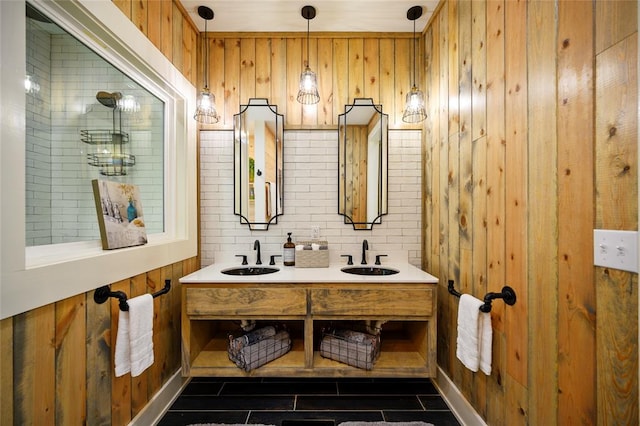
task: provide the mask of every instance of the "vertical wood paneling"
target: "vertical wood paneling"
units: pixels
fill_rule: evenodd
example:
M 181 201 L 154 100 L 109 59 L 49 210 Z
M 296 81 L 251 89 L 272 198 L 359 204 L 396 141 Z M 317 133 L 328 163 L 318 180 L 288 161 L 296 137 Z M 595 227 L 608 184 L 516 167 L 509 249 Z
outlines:
M 460 193 L 458 226 L 460 231 L 460 250 L 471 250 L 472 246 L 473 225 L 473 209 L 471 195 L 473 184 L 472 153 L 472 114 L 471 110 L 472 98 L 471 52 L 472 48 L 471 37 L 471 2 L 460 2 L 459 7 L 459 16 L 458 23 L 460 32 L 459 39 L 459 91 L 458 95 L 460 120 L 459 127 L 460 143 L 459 147 L 460 155 L 459 167 L 460 171 Z M 472 265 L 468 264 L 465 269 L 471 271 L 469 285 L 472 288 Z
M 232 126 L 233 122 L 233 115 L 239 111 L 240 99 L 240 91 L 239 93 L 241 63 L 240 62 L 240 46 L 241 42 L 239 38 L 225 38 L 224 61 L 224 97 L 223 99 L 224 111 L 221 117 L 220 121 L 228 126 Z M 210 78 L 215 79 L 212 74 Z
M 174 3 L 172 3 L 172 32 L 173 36 L 172 41 L 172 63 L 177 69 L 182 70 L 184 62 L 183 41 L 182 37 L 183 33 L 183 16 L 179 7 Z
M 264 38 L 260 38 L 255 40 L 255 97 L 269 99 L 271 91 L 271 39 Z
M 195 83 L 197 78 L 197 35 L 192 26 L 188 24 L 187 18 L 183 18 L 183 32 L 182 36 L 183 48 L 182 46 L 183 54 L 183 64 L 180 70 L 185 77 L 192 83 Z
M 348 39 L 333 39 L 333 72 L 334 76 L 342 76 L 342 78 L 334 78 L 333 83 L 333 89 L 335 104 L 340 112 L 341 113 L 345 111 L 345 105 L 349 103 L 349 89 L 348 70 L 349 58 Z
M 634 33 L 638 31 L 638 2 L 635 0 L 619 0 L 613 1 L 599 0 L 595 2 L 595 22 L 597 33 L 595 44 L 596 53 L 600 53 L 618 42 Z
M 171 61 L 173 61 L 173 0 L 161 0 L 161 36 L 160 49 L 165 56 Z
M 439 23 L 439 48 L 441 55 L 438 84 L 438 90 L 440 94 L 438 101 L 438 116 L 439 138 L 438 142 L 440 173 L 438 177 L 438 184 L 440 188 L 440 198 L 437 205 L 439 209 L 439 222 L 438 247 L 440 262 L 439 268 L 440 272 L 440 291 L 438 299 L 443 301 L 442 305 L 444 309 L 438 309 L 438 324 L 452 324 L 456 302 L 447 297 L 446 285 L 448 280 L 454 278 L 449 276 L 448 257 L 448 237 L 449 233 L 448 206 L 449 191 L 448 176 L 448 106 L 449 78 L 448 67 L 449 63 L 448 24 L 448 8 L 443 7 L 438 17 Z M 452 327 L 440 327 L 438 331 L 438 348 L 442 348 L 438 352 L 438 364 L 451 373 L 454 364 L 455 350 L 450 344 L 453 333 Z
M 288 122 L 297 123 L 302 123 L 302 105 L 297 100 L 297 95 L 299 87 L 300 76 L 306 62 L 306 58 L 303 59 L 302 52 L 302 39 L 294 39 L 290 38 L 286 40 L 286 89 L 287 117 L 284 119 Z
M 438 116 L 439 108 L 439 79 L 441 54 L 439 40 L 439 20 L 434 20 L 430 39 L 431 43 L 427 47 L 431 46 L 429 78 L 427 82 L 426 93 L 429 93 L 429 123 L 431 130 L 431 138 L 426 142 L 431 153 L 428 168 L 422 171 L 429 173 L 431 185 L 431 194 L 425 214 L 429 214 L 431 219 L 429 225 L 431 229 L 430 236 L 422 240 L 429 239 L 431 243 L 428 251 L 423 253 L 423 265 L 430 267 L 426 270 L 432 271 L 436 276 L 440 276 L 440 258 L 439 254 L 440 238 L 440 211 L 439 207 L 440 193 L 439 177 L 440 173 L 440 164 L 439 160 L 440 152 L 440 132 Z M 443 293 L 443 285 L 439 285 L 439 293 Z M 439 297 L 439 301 L 444 299 Z
M 131 377 L 131 391 L 132 395 L 131 402 L 131 414 L 132 418 L 136 416 L 146 404 L 148 401 L 148 388 L 147 390 L 149 370 L 147 369 L 139 375 L 135 377 Z M 132 277 L 130 281 L 130 289 L 127 293 L 131 299 L 147 293 L 147 287 L 146 272 Z
M 321 38 L 317 40 L 317 62 L 318 60 L 317 76 L 319 84 L 319 90 L 320 100 L 317 106 L 317 123 L 320 125 L 337 125 L 337 117 L 339 113 L 344 112 L 334 101 L 334 94 L 333 89 L 334 85 L 333 72 L 333 44 L 331 39 Z
M 527 240 L 527 176 L 525 172 L 528 161 L 527 156 L 527 60 L 522 58 L 522 52 L 526 50 L 526 33 L 520 30 L 526 27 L 527 17 L 527 2 L 505 2 L 505 65 L 506 87 L 505 108 L 506 143 L 505 151 L 506 159 L 506 210 L 505 215 L 506 248 L 505 283 L 512 287 L 518 294 L 527 294 L 527 268 L 526 264 Z M 507 343 L 507 359 L 506 370 L 516 383 L 527 385 L 527 335 L 518 332 L 522 324 L 527 323 L 527 300 L 521 300 L 517 305 L 504 311 L 505 319 L 505 331 L 510 337 Z M 516 412 L 517 418 L 509 416 L 509 420 L 517 424 L 523 421 L 520 414 Z
M 637 32 L 632 36 L 622 39 L 596 56 L 596 159 L 595 172 L 596 178 L 597 210 L 596 227 L 604 229 L 638 230 L 638 213 L 637 209 L 638 189 L 637 116 L 638 100 L 637 51 Z M 606 268 L 596 268 L 596 296 L 598 307 L 597 330 L 597 348 L 607 348 L 597 352 L 597 393 L 598 397 L 597 410 L 598 424 L 638 424 L 638 323 L 638 275 Z M 606 28 L 603 36 L 598 27 L 597 38 L 608 37 Z
M 348 102 L 351 103 L 356 98 L 362 98 L 364 95 L 364 42 L 362 38 L 352 38 L 348 40 Z
M 111 417 L 113 425 L 124 425 L 129 423 L 131 419 L 132 394 L 131 387 L 131 378 L 129 374 L 118 377 L 113 376 L 111 391 Z M 117 303 L 112 301 L 108 301 L 111 309 L 111 360 L 115 360 L 115 350 L 120 311 Z M 130 291 L 130 284 L 128 279 L 111 284 L 110 288 L 112 292 L 121 291 L 128 295 Z M 113 365 L 112 361 L 112 370 L 111 374 L 114 374 Z
M 528 169 L 529 191 L 528 261 L 530 327 L 534 330 L 545 330 L 545 333 L 531 333 L 529 355 L 531 374 L 534 380 L 530 385 L 530 406 L 535 407 L 530 413 L 530 421 L 535 424 L 557 425 L 558 395 L 558 341 L 547 337 L 557 335 L 558 325 L 555 315 L 548 314 L 557 312 L 558 298 L 558 218 L 557 205 L 558 171 L 556 167 L 548 168 L 552 164 L 557 164 L 557 120 L 555 104 L 557 99 L 556 87 L 548 82 L 556 80 L 556 27 L 555 4 L 551 2 L 537 1 L 528 4 L 528 93 L 529 98 L 528 123 L 539 123 L 544 125 L 529 125 Z M 544 198 L 544 203 L 534 202 Z
M 515 290 L 516 294 L 523 295 L 528 294 L 527 283 L 527 175 L 525 171 L 527 167 L 527 60 L 522 58 L 522 52 L 526 50 L 526 34 L 521 29 L 526 28 L 527 16 L 527 5 L 525 1 L 514 2 L 506 1 L 505 6 L 505 119 L 506 133 L 505 161 L 506 165 L 505 176 L 506 182 L 505 205 L 505 282 Z M 507 398 L 505 406 L 505 424 L 512 425 L 526 424 L 527 405 L 528 343 L 527 335 L 521 332 L 522 324 L 528 323 L 527 299 L 521 298 L 518 304 L 503 310 L 504 329 L 507 339 L 505 349 L 507 376 L 511 379 L 505 382 L 505 391 Z
M 505 255 L 505 179 L 504 175 L 505 165 L 505 127 L 504 118 L 505 114 L 504 99 L 505 86 L 504 77 L 504 33 L 505 29 L 504 16 L 504 1 L 487 1 L 487 4 L 487 125 L 487 276 L 487 291 L 499 291 L 504 284 L 505 273 L 504 269 Z M 485 406 L 487 419 L 491 423 L 502 424 L 504 417 L 504 393 L 500 377 L 505 374 L 502 353 L 498 348 L 503 329 L 502 316 L 503 307 L 496 303 L 491 314 L 495 334 L 494 341 L 492 376 L 487 382 Z
M 447 140 L 442 149 L 447 152 L 447 163 L 442 163 L 447 169 L 447 215 L 442 217 L 447 223 L 447 245 L 448 251 L 444 253 L 447 264 L 447 277 L 454 280 L 458 288 L 467 293 L 467 289 L 461 286 L 469 284 L 462 282 L 461 278 L 460 261 L 461 263 L 459 218 L 460 208 L 460 139 L 459 116 L 459 62 L 458 27 L 458 0 L 452 0 L 447 3 L 448 13 L 447 17 L 448 45 L 448 91 L 447 104 L 448 115 Z M 457 333 L 451 332 L 449 336 L 449 347 L 456 348 Z M 448 323 L 453 323 L 457 315 L 457 309 L 452 307 L 449 311 Z M 453 372 L 453 378 L 460 381 L 464 370 L 455 368 Z M 455 365 L 459 362 L 455 356 L 455 350 L 450 353 L 451 364 Z
M 250 39 L 244 38 L 240 40 L 240 75 L 239 94 L 240 104 L 248 104 L 249 99 L 255 97 L 256 89 L 256 44 L 255 39 Z
M 111 331 L 110 304 L 96 304 L 89 293 L 86 300 L 87 342 L 87 370 L 92 373 L 87 375 L 87 417 L 88 423 L 104 425 L 111 424 L 111 394 L 104 391 L 111 388 L 111 379 L 113 375 L 110 359 Z M 159 389 L 158 385 L 155 389 Z
M 637 2 L 570 2 L 527 0 L 469 2 L 444 2 L 426 28 L 425 77 L 430 103 L 430 116 L 424 126 L 424 206 L 435 211 L 425 212 L 424 240 L 432 239 L 423 261 L 440 279 L 438 307 L 438 364 L 490 425 L 547 424 L 638 424 L 637 275 L 603 268 L 592 268 L 592 228 L 637 229 Z M 448 278 L 457 273 L 460 287 L 481 297 L 487 291 L 498 291 L 506 283 L 514 288 L 519 298 L 515 306 L 493 303 L 493 359 L 491 376 L 468 373 L 455 357 L 456 304 L 443 288 Z M 471 110 L 469 119 L 466 71 L 471 53 Z M 472 152 L 467 150 L 465 129 L 471 119 Z M 468 31 L 466 14 L 471 7 L 471 51 L 467 50 Z M 470 215 L 472 219 L 464 228 L 462 218 Z M 470 181 L 473 185 L 470 196 L 465 192 Z M 593 74 L 598 76 L 593 97 Z M 440 226 L 436 238 L 432 226 Z
M 380 50 L 379 46 L 380 40 L 366 38 L 364 41 L 364 54 L 364 72 L 363 93 L 363 97 L 368 98 L 372 98 L 374 103 L 380 103 L 380 80 L 379 76 L 380 72 L 380 59 L 379 54 Z M 384 105 L 382 110 L 386 111 Z
M 472 116 L 471 112 L 472 98 L 471 51 L 472 47 L 471 38 L 471 2 L 462 1 L 458 6 L 458 27 L 459 31 L 458 42 L 458 93 L 456 97 L 459 101 L 459 120 L 458 133 L 459 137 L 458 184 L 458 194 L 457 233 L 459 237 L 459 288 L 466 292 L 473 293 L 474 282 L 472 244 L 473 234 L 473 217 L 474 211 L 472 200 L 474 173 L 473 169 L 472 146 L 471 132 L 472 128 Z M 473 376 L 468 369 L 459 369 L 462 373 L 460 381 L 465 389 L 470 389 Z
M 271 42 L 272 49 L 271 56 L 271 70 L 272 74 L 271 79 L 271 92 L 270 103 L 278 106 L 278 112 L 284 115 L 285 119 L 285 125 L 288 121 L 288 110 L 287 108 L 288 104 L 286 96 L 287 90 L 287 68 L 286 43 L 286 39 L 282 38 L 273 38 Z
M 132 1 L 134 0 L 112 0 L 113 4 L 114 3 L 130 20 L 132 16 Z
M 153 335 L 154 355 L 154 363 L 149 367 L 148 374 L 148 397 L 151 397 L 154 389 L 159 389 L 163 382 L 163 376 L 167 376 L 162 372 L 169 365 L 168 358 L 168 353 L 172 344 L 167 337 L 171 335 L 169 331 L 170 324 L 169 319 L 170 310 L 167 305 L 168 297 L 158 297 L 154 299 L 154 331 Z M 164 282 L 162 278 L 162 269 L 157 269 L 147 273 L 145 278 L 150 292 L 155 292 L 164 287 Z
M 159 49 L 162 50 L 162 36 L 163 14 L 162 16 L 163 8 L 163 0 L 151 0 L 147 2 L 147 16 L 148 20 L 147 25 L 147 30 L 146 34 L 148 39 Z
M 423 229 L 421 241 L 421 269 L 435 272 L 431 264 L 433 260 L 429 254 L 431 250 L 432 244 L 433 220 L 432 220 L 434 208 L 433 201 L 433 191 L 435 186 L 433 182 L 433 166 L 435 163 L 433 160 L 433 146 L 434 136 L 433 119 L 424 121 L 424 130 L 422 136 L 422 142 L 421 151 L 422 157 L 421 166 L 422 174 L 421 179 L 423 196 L 421 206 L 421 222 L 423 225 Z M 424 53 L 425 60 L 424 67 L 425 96 L 429 99 L 434 99 L 432 89 L 434 76 L 433 75 L 433 63 L 435 55 L 433 51 L 433 27 L 428 27 L 425 32 Z M 426 110 L 429 117 L 433 118 L 434 112 L 432 107 L 433 103 L 429 102 Z
M 131 5 L 131 20 L 136 26 L 143 34 L 148 35 L 148 23 L 147 6 L 148 0 L 132 0 Z
M 486 199 L 487 153 L 486 124 L 486 3 L 474 1 L 471 5 L 471 79 L 472 83 L 471 94 L 471 124 L 473 189 L 471 194 L 473 214 L 471 223 L 472 235 L 472 281 L 471 291 L 478 296 L 486 293 L 487 266 L 487 203 Z M 476 406 L 481 405 L 478 401 L 486 401 L 486 377 L 473 377 L 473 382 L 466 390 L 470 400 Z
M 0 425 L 5 426 L 9 426 L 14 424 L 14 406 L 13 402 L 14 398 L 14 367 L 13 363 L 14 355 L 13 318 L 8 318 L 0 321 L 0 405 L 2 408 L 2 416 L 0 416 Z
M 595 347 L 595 322 L 596 303 L 594 286 L 584 284 L 594 282 L 593 254 L 593 238 L 591 233 L 583 231 L 594 226 L 594 139 L 593 128 L 584 124 L 594 122 L 593 98 L 594 76 L 594 59 L 593 5 L 588 2 L 560 2 L 558 10 L 558 154 L 559 208 L 558 213 L 559 229 L 558 334 L 559 352 L 563 355 L 559 360 L 558 387 L 563 390 L 558 396 L 558 424 L 593 424 L 597 423 L 596 408 L 596 353 L 585 349 Z M 573 387 L 572 383 L 581 383 L 581 387 Z
M 224 71 L 226 67 L 225 47 L 228 41 L 223 38 L 215 38 L 207 37 L 206 42 L 209 46 L 209 56 L 208 79 L 207 83 L 211 92 L 215 97 L 217 111 L 221 121 L 224 122 L 226 115 L 226 90 L 227 82 L 224 77 L 225 73 Z M 197 87 L 201 91 L 203 83 L 199 82 Z M 238 111 L 231 111 L 231 115 L 237 113 Z M 222 76 L 220 77 L 213 77 L 215 76 Z
M 55 372 L 55 391 L 58 396 L 75 395 L 75 398 L 63 397 L 56 398 L 56 409 L 55 424 L 84 424 L 86 420 L 86 343 L 85 295 L 81 294 L 55 303 L 55 343 L 56 351 Z
M 17 424 L 54 424 L 56 418 L 55 385 L 56 381 L 55 358 L 56 354 L 55 339 L 55 305 L 48 305 L 17 316 L 13 324 L 14 334 L 13 338 L 14 356 L 13 360 L 14 408 L 14 417 Z M 42 382 L 41 386 L 36 382 Z
M 181 286 L 179 282 L 180 278 L 198 269 L 196 263 L 192 269 L 185 268 L 182 261 L 163 268 L 163 272 L 166 278 L 170 278 L 174 284 L 174 290 L 169 296 L 167 302 L 170 308 L 167 314 L 170 318 L 170 325 L 169 329 L 171 334 L 169 338 L 169 365 L 174 366 L 180 366 L 181 362 L 181 346 L 175 343 L 181 340 Z M 175 367 L 168 369 L 164 369 L 163 382 L 166 382 L 176 370 Z M 171 269 L 171 275 L 169 276 L 169 269 Z
M 458 88 L 459 80 L 458 76 L 459 70 L 459 48 L 458 5 L 458 0 L 450 0 L 447 2 L 448 14 L 448 32 L 449 52 L 448 56 L 449 62 L 449 97 L 448 130 L 449 135 L 456 134 L 459 130 L 459 103 Z
M 401 120 L 404 110 L 404 104 L 406 95 L 410 90 L 412 84 L 410 70 L 412 70 L 413 65 L 411 53 L 413 48 L 413 38 L 405 39 L 395 38 L 395 59 L 393 72 L 395 83 L 393 92 L 395 95 L 394 102 L 389 110 L 390 113 L 389 118 L 390 124 L 393 123 L 396 128 L 405 128 L 409 126 Z M 417 53 L 419 43 L 415 43 L 415 48 Z
M 394 112 L 396 108 L 395 101 L 395 88 L 397 87 L 395 81 L 395 67 L 394 56 L 395 44 L 393 39 L 381 39 L 379 42 L 380 54 L 379 52 L 380 62 L 380 102 L 383 107 L 383 111 L 389 115 L 389 127 L 393 126 L 394 120 Z M 337 104 L 341 111 L 344 111 L 344 105 Z
M 486 18 L 486 3 L 482 1 L 471 1 L 472 17 L 472 60 L 471 58 L 472 69 L 472 140 L 475 140 L 486 135 L 486 35 L 487 31 Z

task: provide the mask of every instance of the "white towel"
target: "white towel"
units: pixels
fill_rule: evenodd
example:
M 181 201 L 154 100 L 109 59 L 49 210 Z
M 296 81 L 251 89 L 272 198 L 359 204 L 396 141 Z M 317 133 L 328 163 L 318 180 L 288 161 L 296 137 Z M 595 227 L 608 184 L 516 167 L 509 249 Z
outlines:
M 457 337 L 457 344 L 456 357 L 471 371 L 475 372 L 479 369 L 487 375 L 491 375 L 492 339 L 492 327 L 490 314 L 482 312 L 479 309 L 484 302 L 468 294 L 463 294 L 460 298 L 458 310 Z
M 153 341 L 153 298 L 150 293 L 127 300 L 129 311 L 120 311 L 115 352 L 115 374 L 117 378 L 131 371 L 132 378 L 138 376 L 154 362 Z

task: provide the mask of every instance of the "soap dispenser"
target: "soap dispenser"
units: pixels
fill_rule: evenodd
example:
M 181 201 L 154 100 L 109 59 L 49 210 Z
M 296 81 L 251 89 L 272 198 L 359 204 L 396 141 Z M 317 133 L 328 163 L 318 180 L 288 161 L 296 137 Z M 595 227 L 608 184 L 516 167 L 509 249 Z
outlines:
M 286 266 L 295 266 L 295 245 L 291 239 L 291 231 L 288 234 L 287 242 L 284 244 L 283 263 Z

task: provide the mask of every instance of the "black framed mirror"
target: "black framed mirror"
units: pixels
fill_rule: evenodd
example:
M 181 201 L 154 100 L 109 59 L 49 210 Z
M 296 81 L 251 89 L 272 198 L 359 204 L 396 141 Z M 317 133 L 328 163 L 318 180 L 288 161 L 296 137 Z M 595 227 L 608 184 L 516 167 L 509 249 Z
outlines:
M 353 225 L 354 230 L 371 230 L 374 224 L 380 224 L 388 208 L 388 115 L 382 112 L 382 105 L 374 104 L 371 98 L 355 98 L 353 104 L 345 106 L 345 112 L 339 115 L 338 127 L 339 141 L 339 158 L 338 213 L 344 216 L 344 223 Z
M 234 213 L 240 216 L 240 223 L 248 225 L 251 230 L 267 230 L 270 224 L 277 223 L 277 219 L 283 212 L 283 148 L 284 120 L 283 115 L 277 113 L 277 106 L 269 105 L 268 100 L 263 98 L 249 99 L 248 105 L 240 105 L 240 112 L 234 115 Z

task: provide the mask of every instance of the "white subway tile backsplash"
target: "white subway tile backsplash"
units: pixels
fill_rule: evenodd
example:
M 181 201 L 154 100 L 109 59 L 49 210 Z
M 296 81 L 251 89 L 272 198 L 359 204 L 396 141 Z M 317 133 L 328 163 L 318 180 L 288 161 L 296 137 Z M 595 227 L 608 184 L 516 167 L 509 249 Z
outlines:
M 410 263 L 420 267 L 421 246 L 421 159 L 420 155 L 421 131 L 389 131 L 389 213 L 371 231 L 355 231 L 352 225 L 344 223 L 344 218 L 337 213 L 338 152 L 337 143 L 337 131 L 293 130 L 284 132 L 284 215 L 266 231 L 250 231 L 247 225 L 240 225 L 238 216 L 233 215 L 233 135 L 231 131 L 202 131 L 200 136 L 201 186 L 201 249 L 203 266 L 213 263 L 224 252 L 247 255 L 253 260 L 253 241 L 260 240 L 264 260 L 271 254 L 280 254 L 288 232 L 292 232 L 294 239 L 310 239 L 311 226 L 319 226 L 321 238 L 328 239 L 332 251 L 359 256 L 363 239 L 367 239 L 371 249 L 379 252 L 400 250 L 408 252 Z

